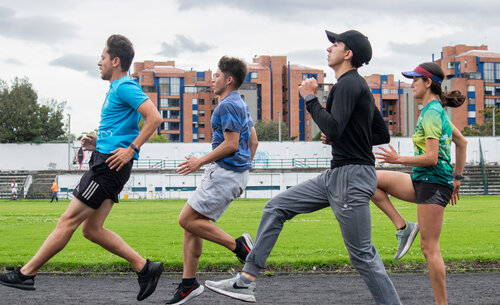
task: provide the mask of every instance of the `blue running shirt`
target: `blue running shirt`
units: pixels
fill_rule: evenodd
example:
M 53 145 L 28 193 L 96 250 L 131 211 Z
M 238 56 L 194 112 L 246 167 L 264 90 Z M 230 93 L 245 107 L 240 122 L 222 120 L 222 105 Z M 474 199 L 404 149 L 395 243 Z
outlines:
M 219 104 L 214 111 L 211 118 L 212 138 L 212 149 L 218 147 L 224 140 L 223 132 L 227 130 L 240 133 L 239 142 L 237 151 L 215 162 L 225 169 L 236 171 L 244 171 L 250 169 L 252 165 L 251 160 L 251 154 L 249 146 L 249 141 L 251 130 L 254 125 L 247 104 L 241 98 L 238 91 L 231 91 Z
M 143 102 L 149 98 L 142 90 L 139 84 L 128 76 L 124 76 L 119 79 L 112 82 L 101 110 L 101 117 L 100 124 L 97 136 L 96 150 L 104 154 L 109 154 L 114 150 L 121 147 L 126 149 L 140 133 L 138 125 L 141 116 L 137 109 Z M 135 152 L 133 159 L 137 160 L 139 155 Z

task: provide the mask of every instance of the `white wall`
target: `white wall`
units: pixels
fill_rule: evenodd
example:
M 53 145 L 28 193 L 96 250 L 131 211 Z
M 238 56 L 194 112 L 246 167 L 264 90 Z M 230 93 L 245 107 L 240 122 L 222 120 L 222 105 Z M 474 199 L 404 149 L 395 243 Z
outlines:
M 68 153 L 67 144 L 60 144 L 0 144 L 0 170 L 46 170 L 51 169 L 68 170 Z M 256 159 L 324 158 L 328 158 L 332 155 L 330 147 L 317 142 L 260 142 L 257 153 Z M 152 159 L 177 160 L 183 160 L 186 155 L 202 155 L 211 151 L 211 143 L 146 143 L 141 149 L 141 160 Z M 482 144 L 484 157 L 487 162 L 500 162 L 500 137 L 467 137 L 468 142 L 467 157 L 467 163 L 479 163 L 479 139 Z M 390 142 L 401 155 L 413 155 L 413 145 L 410 138 L 393 137 Z M 70 151 L 72 162 L 79 147 L 75 147 Z M 86 153 L 84 162 L 88 162 L 90 154 Z M 452 159 L 454 163 L 454 145 L 452 145 Z M 75 170 L 79 165 L 72 165 Z

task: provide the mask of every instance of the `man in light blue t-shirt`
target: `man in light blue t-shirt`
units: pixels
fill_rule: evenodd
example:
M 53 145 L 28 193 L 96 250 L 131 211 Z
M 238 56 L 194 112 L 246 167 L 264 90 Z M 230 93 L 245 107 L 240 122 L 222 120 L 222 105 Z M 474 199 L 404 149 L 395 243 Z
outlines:
M 239 59 L 224 56 L 220 59 L 217 70 L 212 81 L 212 88 L 215 94 L 219 96 L 220 102 L 213 113 L 211 122 L 212 132 L 212 151 L 201 158 L 187 157 L 185 162 L 179 164 L 178 172 L 184 175 L 194 172 L 204 165 L 209 164 L 201 181 L 194 193 L 188 200 L 179 217 L 179 222 L 184 230 L 183 255 L 183 272 L 182 281 L 179 285 L 173 297 L 167 304 L 182 304 L 199 295 L 203 292 L 204 287 L 197 282 L 196 275 L 199 258 L 202 252 L 202 244 L 204 239 L 221 245 L 234 252 L 243 263 L 253 246 L 253 241 L 250 235 L 246 233 L 235 239 L 222 230 L 214 223 L 224 212 L 233 200 L 242 194 L 246 187 L 249 173 L 258 143 L 257 137 L 248 107 L 237 91 L 246 78 L 247 70 L 246 64 Z
M 102 227 L 120 192 L 130 176 L 133 160 L 137 160 L 139 149 L 154 132 L 162 120 L 155 106 L 138 84 L 127 75 L 134 55 L 134 50 L 130 41 L 122 35 L 112 35 L 108 39 L 98 64 L 101 71 L 101 78 L 110 82 L 110 87 L 101 110 L 101 119 L 97 137 L 88 134 L 80 141 L 84 150 L 93 151 L 88 170 L 81 179 L 73 194 L 74 196 L 65 212 L 61 217 L 56 227 L 36 254 L 26 265 L 6 274 L 0 274 L 0 284 L 24 290 L 35 290 L 34 278 L 39 269 L 49 260 L 66 246 L 75 230 L 82 224 L 82 233 L 86 238 L 130 262 L 137 272 L 140 289 L 137 300 L 143 300 L 153 293 L 163 268 L 162 263 L 146 260 L 138 254 L 116 234 Z M 145 124 L 140 132 L 138 123 L 141 116 L 145 118 Z

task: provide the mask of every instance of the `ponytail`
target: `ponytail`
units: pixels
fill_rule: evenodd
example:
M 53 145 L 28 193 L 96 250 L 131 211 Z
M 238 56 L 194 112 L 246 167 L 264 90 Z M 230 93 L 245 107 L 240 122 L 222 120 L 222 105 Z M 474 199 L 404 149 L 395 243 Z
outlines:
M 455 108 L 460 106 L 464 103 L 465 99 L 465 97 L 461 92 L 457 90 L 454 90 L 450 92 L 442 92 L 439 96 L 440 102 L 443 107 L 451 107 Z

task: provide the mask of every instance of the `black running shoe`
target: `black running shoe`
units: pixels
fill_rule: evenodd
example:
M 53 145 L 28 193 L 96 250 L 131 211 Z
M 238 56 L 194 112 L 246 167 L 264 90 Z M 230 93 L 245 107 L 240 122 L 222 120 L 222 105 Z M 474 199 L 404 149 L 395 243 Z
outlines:
M 21 267 L 20 267 L 10 272 L 4 274 L 0 274 L 0 284 L 6 286 L 20 289 L 25 290 L 35 290 L 34 281 L 35 276 L 29 276 L 23 275 L 20 271 Z
M 138 277 L 138 281 L 140 288 L 140 290 L 137 296 L 137 301 L 141 301 L 145 299 L 151 295 L 155 290 L 159 279 L 163 270 L 163 262 L 153 262 L 148 259 L 145 266 L 147 270 L 143 274 L 137 273 Z
M 235 254 L 240 261 L 240 262 L 245 263 L 246 259 L 248 255 L 251 251 L 253 247 L 253 240 L 251 236 L 247 233 L 243 233 L 242 236 L 238 237 L 236 240 L 242 243 L 242 246 L 240 252 Z
M 196 280 L 194 284 L 190 286 L 184 286 L 181 282 L 178 286 L 174 294 L 174 297 L 170 300 L 165 303 L 167 304 L 183 304 L 196 297 L 200 295 L 204 290 L 204 286 L 200 285 L 197 280 Z

